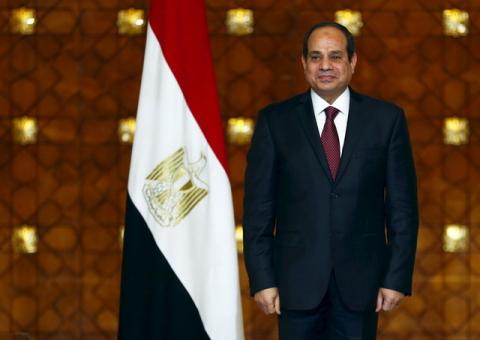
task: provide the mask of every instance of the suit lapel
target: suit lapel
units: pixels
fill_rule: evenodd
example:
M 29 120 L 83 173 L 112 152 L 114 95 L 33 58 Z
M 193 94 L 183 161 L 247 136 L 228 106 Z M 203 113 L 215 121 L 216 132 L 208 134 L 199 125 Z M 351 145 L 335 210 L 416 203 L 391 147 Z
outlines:
M 358 146 L 358 140 L 361 134 L 364 125 L 364 121 L 366 113 L 364 109 L 362 109 L 362 99 L 360 95 L 354 92 L 350 88 L 350 102 L 349 113 L 345 138 L 344 145 L 342 151 L 339 170 L 335 182 L 338 183 L 342 177 L 345 172 L 354 150 L 357 144 Z
M 299 119 L 309 142 L 313 149 L 316 157 L 320 163 L 322 168 L 327 176 L 331 182 L 333 182 L 328 165 L 325 153 L 322 146 L 319 132 L 315 118 L 313 110 L 313 106 L 311 98 L 310 91 L 308 91 L 301 97 L 299 105 L 296 108 Z

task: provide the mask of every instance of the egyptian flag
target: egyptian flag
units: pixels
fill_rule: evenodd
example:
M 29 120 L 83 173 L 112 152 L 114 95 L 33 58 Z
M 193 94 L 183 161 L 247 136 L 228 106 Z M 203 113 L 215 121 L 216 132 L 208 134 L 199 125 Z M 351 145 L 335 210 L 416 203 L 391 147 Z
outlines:
M 243 339 L 243 331 L 231 192 L 226 170 L 226 159 L 222 129 L 208 37 L 204 0 L 153 0 L 151 4 L 141 88 L 137 117 L 137 128 L 133 147 L 129 177 L 122 274 L 119 327 L 119 339 L 138 340 L 161 339 L 184 340 L 208 339 L 229 340 Z

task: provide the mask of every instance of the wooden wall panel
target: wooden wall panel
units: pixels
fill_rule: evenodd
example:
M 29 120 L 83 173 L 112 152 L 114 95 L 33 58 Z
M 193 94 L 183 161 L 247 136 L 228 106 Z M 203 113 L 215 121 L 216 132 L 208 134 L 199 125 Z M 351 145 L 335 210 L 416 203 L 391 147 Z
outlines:
M 116 17 L 118 10 L 133 7 L 146 9 L 148 0 L 5 0 L 0 5 L 0 339 L 28 334 L 31 339 L 114 339 L 116 335 L 121 251 L 118 232 L 122 223 L 131 147 L 118 143 L 117 120 L 135 115 L 143 60 L 144 35 L 126 37 L 117 34 Z M 405 301 L 396 312 L 381 314 L 379 339 L 478 339 L 480 335 L 480 133 L 480 2 L 475 0 L 359 0 L 326 1 L 322 0 L 207 0 L 209 28 L 223 118 L 241 116 L 254 117 L 261 107 L 306 89 L 299 58 L 303 33 L 314 22 L 333 19 L 335 10 L 348 8 L 362 11 L 364 25 L 357 41 L 359 62 L 353 85 L 356 90 L 399 103 L 407 111 L 418 171 L 421 209 L 421 226 L 413 297 Z M 247 339 L 276 339 L 275 318 L 262 315 L 249 297 L 243 260 L 240 256 L 244 316 Z M 241 223 L 246 146 L 229 145 L 230 175 L 233 189 L 236 221 Z M 470 144 L 461 147 L 445 146 L 442 137 L 443 119 L 448 116 L 468 117 L 471 129 Z M 225 24 L 226 10 L 237 7 L 253 8 L 255 15 L 255 33 L 239 37 L 227 35 Z M 470 12 L 470 35 L 460 38 L 444 37 L 442 30 L 442 10 L 454 6 Z M 470 229 L 470 247 L 467 253 L 451 254 L 442 250 L 443 226 L 448 223 L 467 224 Z M 21 6 L 34 7 L 38 14 L 37 34 L 21 37 L 9 32 L 10 9 Z M 13 228 L 22 224 L 37 225 L 39 235 L 39 248 L 36 254 L 24 255 L 14 254 L 11 241 Z M 12 119 L 25 115 L 37 117 L 39 125 L 38 143 L 24 146 L 14 144 L 12 138 Z
M 0 282 L 0 340 L 27 334 L 32 339 L 116 339 L 121 254 L 120 228 L 123 223 L 124 206 L 130 147 L 118 142 L 118 119 L 135 115 L 143 60 L 144 36 L 122 36 L 117 34 L 116 21 L 118 10 L 134 6 L 145 9 L 147 1 L 77 1 L 38 0 L 34 1 L 8 1 L 0 3 L 0 70 L 2 77 L 0 83 L 0 181 Z M 37 9 L 37 30 L 33 36 L 20 36 L 9 32 L 10 10 L 21 6 L 28 6 Z M 14 227 L 22 224 L 37 225 L 39 241 L 37 254 L 17 254 L 12 250 L 11 237 Z M 28 115 L 37 118 L 39 128 L 38 143 L 23 146 L 12 143 L 12 118 Z

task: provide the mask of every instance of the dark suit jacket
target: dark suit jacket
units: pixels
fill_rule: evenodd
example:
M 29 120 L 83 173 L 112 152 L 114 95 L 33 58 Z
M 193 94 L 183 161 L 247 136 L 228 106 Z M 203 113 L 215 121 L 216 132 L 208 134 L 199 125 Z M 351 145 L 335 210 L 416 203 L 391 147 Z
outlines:
M 337 181 L 332 180 L 316 123 L 309 91 L 282 102 L 271 105 L 260 111 L 247 160 L 244 206 L 244 254 L 250 282 L 251 293 L 270 287 L 278 287 L 282 309 L 308 309 L 316 307 L 324 296 L 333 269 L 338 287 L 343 300 L 351 309 L 360 311 L 374 308 L 379 287 L 391 288 L 409 295 L 411 291 L 418 225 L 416 176 L 405 116 L 400 108 L 392 104 L 365 96 L 351 91 L 347 129 Z

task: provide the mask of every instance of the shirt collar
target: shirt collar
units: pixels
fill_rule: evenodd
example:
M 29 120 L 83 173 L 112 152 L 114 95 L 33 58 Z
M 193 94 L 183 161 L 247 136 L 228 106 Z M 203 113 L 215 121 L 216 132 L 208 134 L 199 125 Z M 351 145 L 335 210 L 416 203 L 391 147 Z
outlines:
M 332 106 L 338 109 L 340 113 L 348 115 L 349 110 L 350 98 L 350 91 L 348 86 L 341 95 L 331 104 L 330 104 L 321 97 L 312 89 L 310 91 L 315 115 L 322 113 L 328 106 Z

